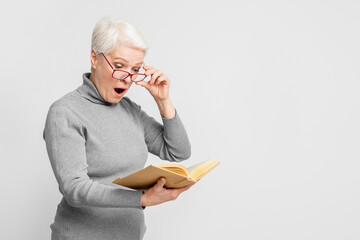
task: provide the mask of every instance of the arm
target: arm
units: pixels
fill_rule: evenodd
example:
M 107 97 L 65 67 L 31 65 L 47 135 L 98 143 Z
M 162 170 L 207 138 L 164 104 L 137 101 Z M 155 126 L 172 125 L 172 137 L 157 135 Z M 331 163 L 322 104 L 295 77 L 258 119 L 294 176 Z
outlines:
M 160 113 L 163 118 L 170 119 L 174 117 L 175 117 L 176 113 L 175 109 L 170 98 L 167 99 L 161 100 L 159 100 L 155 99 L 156 102 L 158 106 Z
M 166 159 L 172 161 L 181 161 L 189 158 L 191 154 L 191 147 L 185 128 L 180 119 L 175 109 L 169 96 L 170 80 L 160 71 L 155 69 L 151 66 L 144 66 L 146 76 L 147 75 L 151 75 L 151 79 L 149 82 L 143 81 L 135 83 L 145 88 L 146 88 L 153 97 L 157 105 L 163 121 L 163 127 L 152 118 L 148 116 L 145 112 L 141 111 L 141 118 L 144 128 L 145 138 L 149 151 L 150 152 L 158 156 L 162 159 Z
M 160 204 L 167 201 L 171 201 L 176 200 L 179 195 L 183 192 L 187 190 L 195 184 L 195 183 L 185 187 L 177 189 L 168 189 L 164 188 L 164 185 L 166 181 L 164 178 L 160 178 L 154 186 L 146 191 L 142 196 L 141 205 L 145 207 L 146 206 L 152 206 Z
M 184 126 L 177 112 L 174 117 L 170 119 L 164 118 L 162 116 L 162 125 L 153 118 L 147 115 L 148 114 L 140 109 L 140 116 L 144 130 L 145 141 L 148 147 L 148 151 L 153 154 L 158 156 L 160 159 L 178 162 L 189 158 L 191 154 L 191 146 Z
M 87 173 L 87 167 L 85 143 L 86 143 L 85 129 L 77 119 L 75 115 L 70 109 L 60 106 L 50 108 L 47 118 L 43 136 L 45 141 L 48 154 L 51 164 L 53 170 L 61 192 L 69 204 L 76 207 L 113 207 L 136 208 L 141 209 L 141 191 L 133 191 L 121 189 L 115 187 L 104 185 L 90 179 Z
M 151 75 L 151 80 L 148 82 L 137 82 L 136 84 L 145 87 L 153 97 L 157 104 L 163 121 L 164 126 L 158 125 L 154 123 L 155 120 L 151 121 L 151 118 L 144 113 L 142 115 L 145 128 L 145 139 L 149 149 L 149 152 L 154 153 L 163 159 L 165 158 L 170 160 L 177 161 L 189 158 L 191 153 L 190 144 L 184 127 L 170 99 L 169 95 L 170 81 L 161 71 L 157 70 L 150 66 L 144 66 L 146 76 L 147 75 Z M 179 195 L 190 188 L 193 184 L 183 188 L 177 189 L 167 189 L 163 187 L 167 179 L 160 178 L 154 186 L 143 193 L 141 203 L 142 206 L 153 206 L 167 201 L 176 200 Z
M 151 66 L 143 66 L 146 75 L 151 77 L 150 82 L 143 81 L 135 83 L 145 88 L 146 88 L 153 97 L 158 106 L 160 112 L 163 118 L 173 118 L 175 115 L 175 109 L 169 97 L 170 81 L 166 75 L 159 70 L 155 69 Z

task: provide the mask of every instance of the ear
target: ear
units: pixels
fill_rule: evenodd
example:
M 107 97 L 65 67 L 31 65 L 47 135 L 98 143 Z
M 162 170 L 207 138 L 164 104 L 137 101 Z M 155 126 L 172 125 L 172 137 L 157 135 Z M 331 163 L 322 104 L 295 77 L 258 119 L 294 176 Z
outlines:
M 96 52 L 94 49 L 92 49 L 90 58 L 91 62 L 91 66 L 93 69 L 97 69 L 96 68 L 98 64 L 98 60 Z

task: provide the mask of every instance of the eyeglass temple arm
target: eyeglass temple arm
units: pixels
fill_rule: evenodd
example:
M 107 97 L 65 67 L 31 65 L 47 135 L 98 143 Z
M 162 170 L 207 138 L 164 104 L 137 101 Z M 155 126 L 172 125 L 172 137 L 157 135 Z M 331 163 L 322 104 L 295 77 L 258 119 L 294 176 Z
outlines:
M 115 70 L 110 62 L 109 62 L 104 53 L 101 53 L 107 62 L 111 67 L 114 71 Z

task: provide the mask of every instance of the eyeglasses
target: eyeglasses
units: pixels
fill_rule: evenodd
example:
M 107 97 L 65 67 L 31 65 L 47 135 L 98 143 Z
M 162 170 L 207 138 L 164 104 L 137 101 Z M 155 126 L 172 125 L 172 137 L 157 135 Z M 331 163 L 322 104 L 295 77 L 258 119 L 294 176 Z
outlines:
M 142 81 L 146 79 L 147 75 L 141 73 L 137 73 L 133 74 L 123 70 L 115 69 L 111 64 L 106 57 L 104 53 L 101 53 L 109 65 L 112 69 L 113 70 L 112 77 L 115 79 L 119 80 L 123 80 L 130 76 L 131 81 L 134 82 L 138 82 Z

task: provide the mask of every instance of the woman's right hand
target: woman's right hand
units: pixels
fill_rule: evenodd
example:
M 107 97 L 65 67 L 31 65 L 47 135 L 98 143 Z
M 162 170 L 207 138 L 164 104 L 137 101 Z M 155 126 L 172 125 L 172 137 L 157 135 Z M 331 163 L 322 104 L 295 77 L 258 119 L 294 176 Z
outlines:
M 179 195 L 183 192 L 187 190 L 192 186 L 196 183 L 194 183 L 189 185 L 185 187 L 176 189 L 168 189 L 164 188 L 164 185 L 166 181 L 165 178 L 159 178 L 156 184 L 145 192 L 142 196 L 141 201 L 141 206 L 143 207 L 148 206 L 152 206 L 160 204 L 169 201 L 176 200 Z

